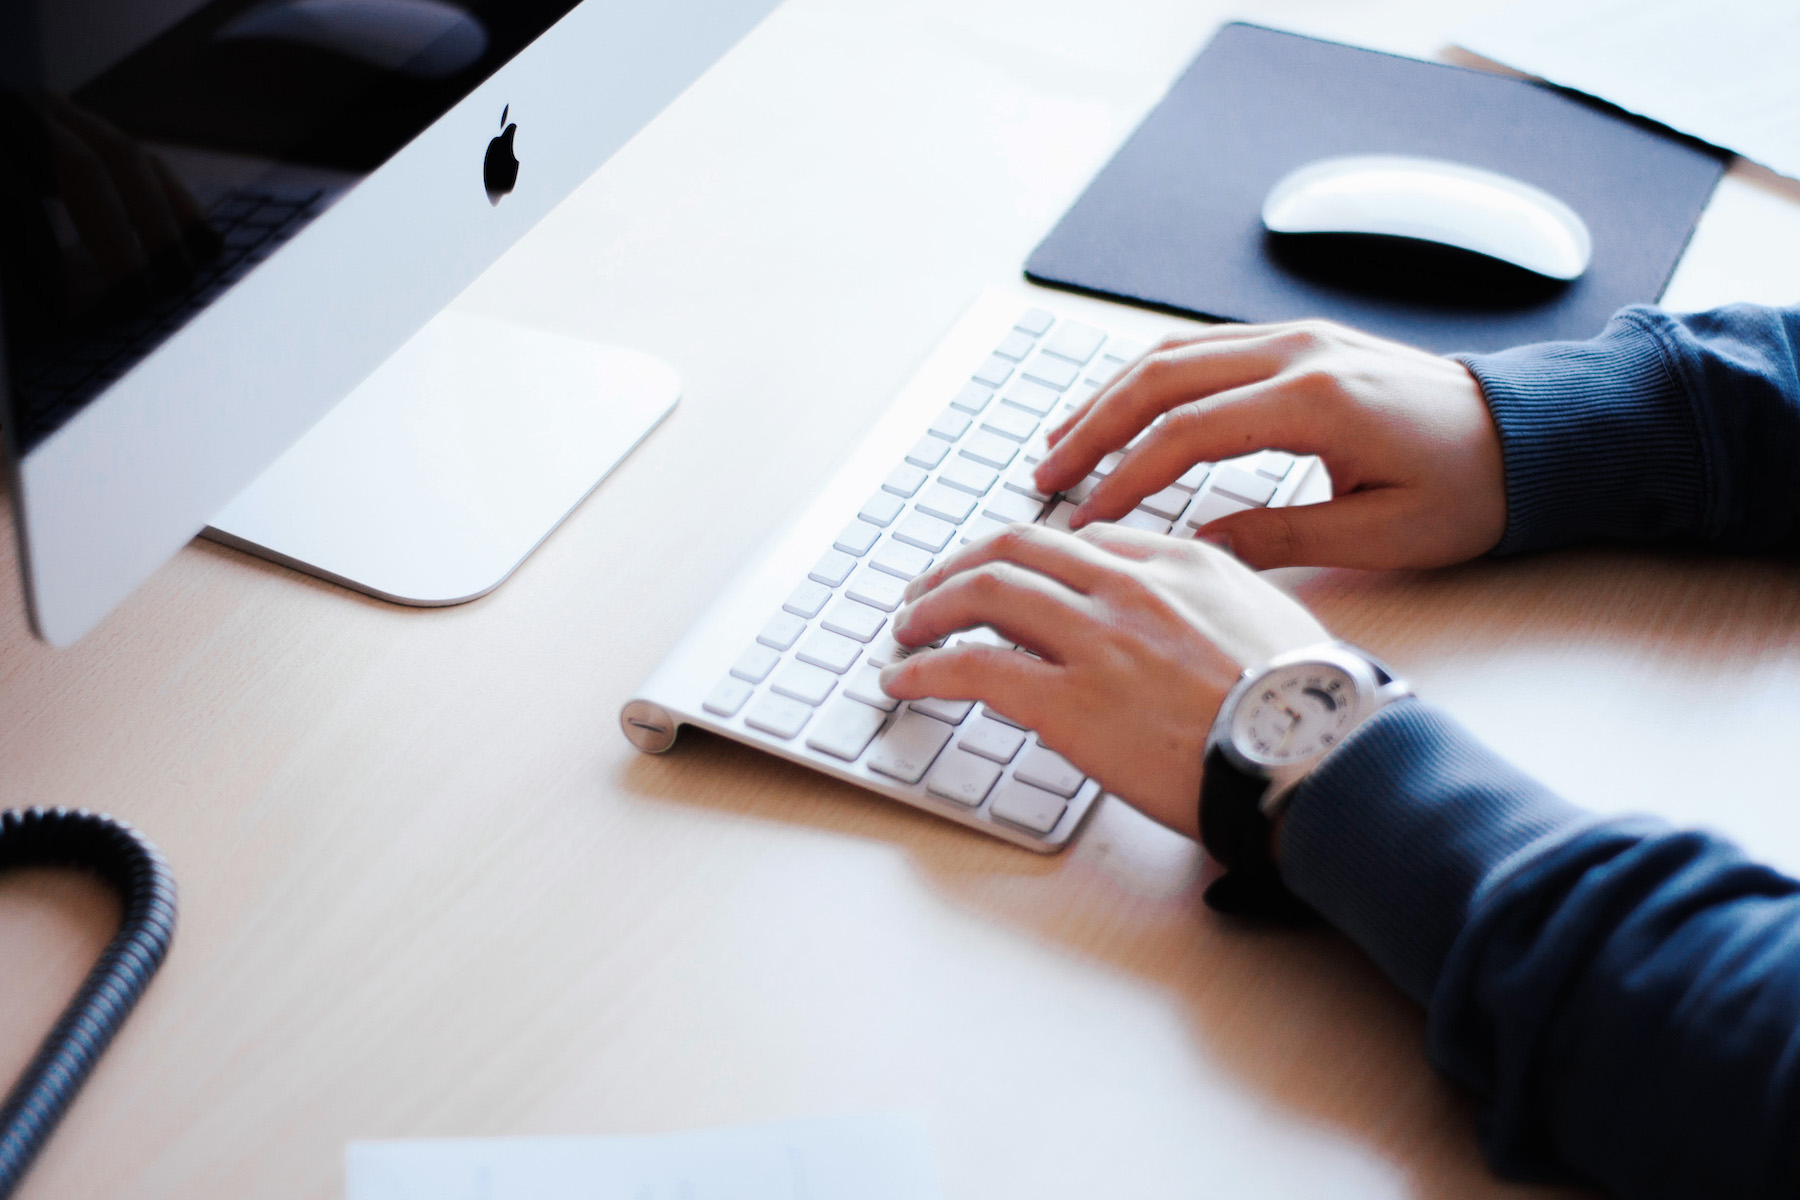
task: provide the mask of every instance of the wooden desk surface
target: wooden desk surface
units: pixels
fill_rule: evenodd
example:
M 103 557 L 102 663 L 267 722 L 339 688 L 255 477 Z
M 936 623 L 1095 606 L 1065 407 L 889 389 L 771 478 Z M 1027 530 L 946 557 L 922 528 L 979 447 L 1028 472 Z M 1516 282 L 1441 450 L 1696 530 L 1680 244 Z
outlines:
M 794 0 L 458 302 L 657 351 L 681 368 L 688 388 L 679 410 L 501 590 L 476 604 L 428 613 L 389 607 L 202 542 L 187 549 L 81 646 L 56 654 L 29 639 L 7 542 L 0 566 L 0 805 L 83 804 L 133 819 L 165 848 L 182 886 L 182 923 L 171 959 L 25 1185 L 23 1197 L 337 1197 L 346 1140 L 387 1136 L 629 1132 L 891 1107 L 923 1111 L 934 1131 L 946 1196 L 1491 1196 L 1556 1193 L 1498 1185 L 1479 1163 L 1468 1105 L 1423 1064 L 1421 1014 L 1335 935 L 1250 933 L 1215 921 L 1197 902 L 1206 871 L 1196 848 L 1109 802 L 1067 855 L 1043 860 L 726 742 L 690 734 L 671 756 L 641 757 L 616 732 L 617 707 L 743 558 L 805 500 L 968 299 L 1015 265 L 1221 17 L 1211 6 L 924 2 L 894 11 Z M 1337 630 L 1388 657 L 1500 749 L 1584 803 L 1642 808 L 1726 828 L 1781 865 L 1800 870 L 1800 814 L 1781 754 L 1800 709 L 1800 567 L 1591 550 L 1426 574 L 1291 573 L 1289 580 Z M 110 903 L 81 880 L 25 873 L 0 881 L 0 1076 L 10 1078 L 109 930 Z M 1742 168 L 1720 193 L 1670 298 L 1679 305 L 1800 295 L 1800 203 L 1791 184 Z M 1441 45 L 1441 6 L 1269 4 L 1270 22 L 1424 54 Z

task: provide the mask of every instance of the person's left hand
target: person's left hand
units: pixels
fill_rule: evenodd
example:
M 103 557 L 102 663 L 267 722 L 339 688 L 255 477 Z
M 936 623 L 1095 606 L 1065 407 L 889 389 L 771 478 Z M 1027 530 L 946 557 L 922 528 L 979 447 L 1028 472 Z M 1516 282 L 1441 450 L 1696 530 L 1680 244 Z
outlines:
M 1042 740 L 1108 789 L 1161 823 L 1197 837 L 1199 784 L 1206 738 L 1223 698 L 1247 666 L 1329 637 L 1323 626 L 1305 609 L 1221 549 L 1098 522 L 1075 534 L 1020 524 L 964 549 L 913 582 L 893 624 L 900 643 L 919 647 L 959 630 L 988 625 L 1030 654 L 970 642 L 916 653 L 881 672 L 882 687 L 898 699 L 977 700 L 1038 732 Z

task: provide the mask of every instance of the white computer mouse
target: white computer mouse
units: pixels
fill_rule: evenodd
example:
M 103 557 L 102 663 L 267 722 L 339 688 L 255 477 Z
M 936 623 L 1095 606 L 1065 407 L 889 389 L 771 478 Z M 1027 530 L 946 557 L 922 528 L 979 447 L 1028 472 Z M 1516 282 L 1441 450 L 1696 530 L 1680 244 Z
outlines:
M 1585 273 L 1592 259 L 1592 237 L 1580 216 L 1564 202 L 1541 189 L 1501 174 L 1452 161 L 1420 157 L 1368 155 L 1329 158 L 1309 163 L 1285 175 L 1269 192 L 1262 208 L 1262 222 L 1271 233 L 1386 236 L 1435 243 L 1491 257 L 1553 280 L 1572 281 Z
M 474 15 L 441 0 L 271 0 L 228 23 L 213 35 L 217 41 L 262 40 L 300 44 L 344 55 L 380 69 L 418 78 L 433 79 L 449 77 L 477 62 L 489 46 L 487 30 Z

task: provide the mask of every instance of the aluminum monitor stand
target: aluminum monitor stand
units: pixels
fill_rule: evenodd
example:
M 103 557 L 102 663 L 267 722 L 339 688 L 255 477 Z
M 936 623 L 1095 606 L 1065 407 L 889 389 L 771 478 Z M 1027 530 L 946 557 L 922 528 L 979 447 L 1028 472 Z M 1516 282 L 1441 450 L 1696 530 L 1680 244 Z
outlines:
M 214 518 L 201 536 L 389 601 L 416 606 L 449 606 L 482 596 L 502 583 L 671 409 L 679 398 L 680 380 L 668 365 L 641 353 L 448 310 L 436 316 Z

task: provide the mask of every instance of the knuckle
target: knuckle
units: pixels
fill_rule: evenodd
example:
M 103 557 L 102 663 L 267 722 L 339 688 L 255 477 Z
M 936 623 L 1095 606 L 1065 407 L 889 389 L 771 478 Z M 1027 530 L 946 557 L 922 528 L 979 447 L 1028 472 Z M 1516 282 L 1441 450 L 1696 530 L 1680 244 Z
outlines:
M 1341 398 L 1343 394 L 1342 382 L 1334 372 L 1320 365 L 1311 364 L 1285 372 L 1282 382 L 1283 386 L 1311 403 L 1329 403 Z
M 990 602 L 1000 598 L 1011 589 L 1014 568 L 1008 563 L 989 563 L 971 575 L 968 586 L 971 595 L 979 602 Z
M 1136 381 L 1150 388 L 1161 388 L 1172 383 L 1181 366 L 1172 349 L 1153 352 L 1140 361 L 1130 374 Z
M 991 547 L 1000 558 L 1009 558 L 1027 551 L 1033 543 L 1035 539 L 1033 526 L 1014 524 L 1005 527 L 991 536 Z

